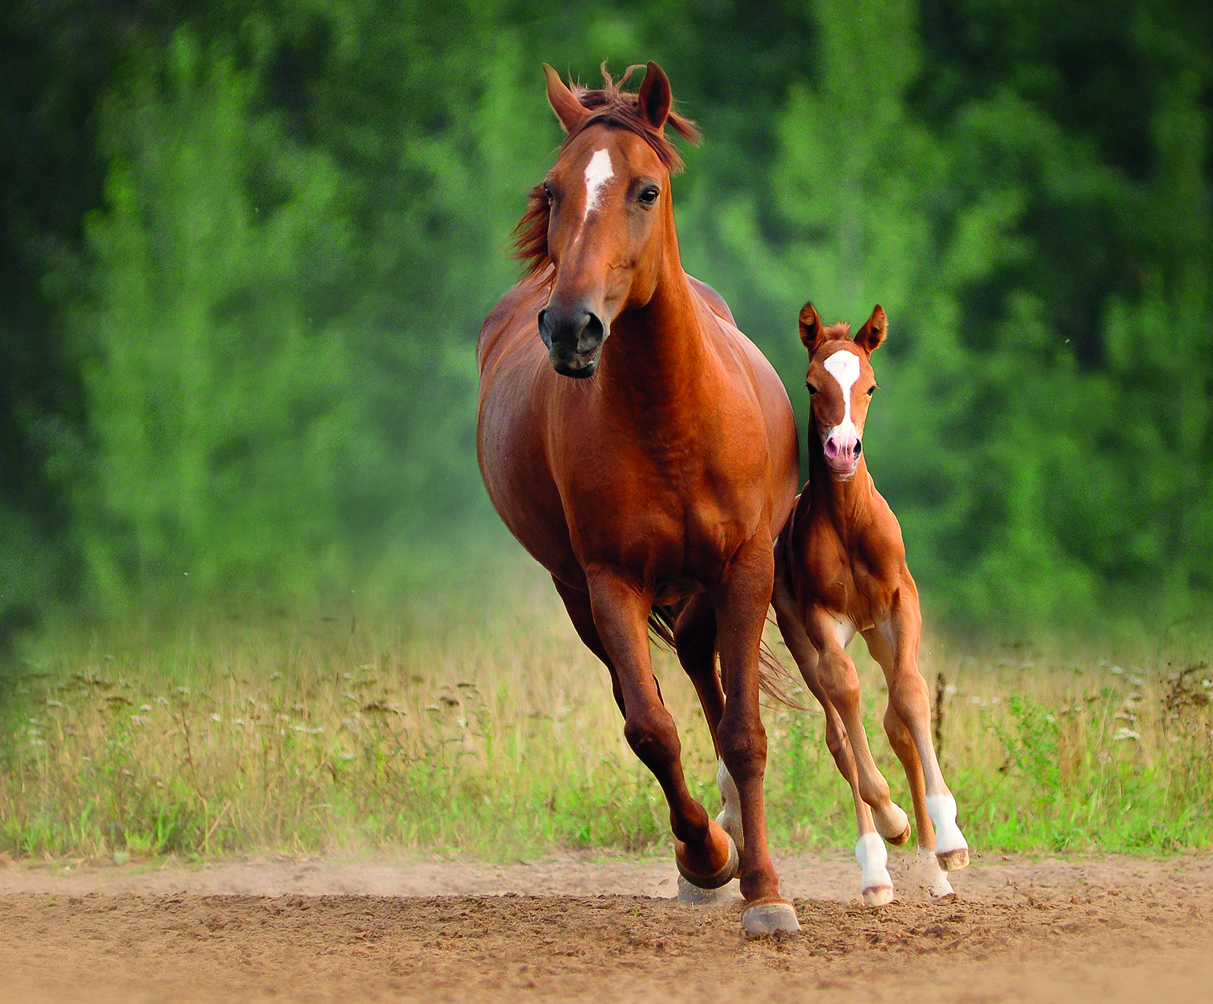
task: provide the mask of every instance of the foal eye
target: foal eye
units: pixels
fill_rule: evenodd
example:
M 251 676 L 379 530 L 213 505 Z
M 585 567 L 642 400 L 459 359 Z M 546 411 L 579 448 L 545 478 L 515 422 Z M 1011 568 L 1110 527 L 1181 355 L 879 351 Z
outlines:
M 817 393 L 817 388 L 809 382 L 806 381 L 806 387 L 811 395 Z
M 874 391 L 878 388 L 874 385 L 867 390 L 867 396 L 871 397 L 874 393 Z
M 639 202 L 646 207 L 650 207 L 654 205 L 658 199 L 660 194 L 659 190 L 650 186 L 641 191 L 638 197 Z

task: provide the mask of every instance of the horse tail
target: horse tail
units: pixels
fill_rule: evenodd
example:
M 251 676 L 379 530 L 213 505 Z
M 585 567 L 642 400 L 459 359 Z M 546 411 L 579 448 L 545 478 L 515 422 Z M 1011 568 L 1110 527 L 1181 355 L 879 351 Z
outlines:
M 809 707 L 793 697 L 793 690 L 798 688 L 799 681 L 786 667 L 764 639 L 760 641 L 759 656 L 759 689 L 774 701 L 800 711 L 809 711 Z M 673 631 L 677 612 L 674 608 L 654 605 L 648 619 L 650 634 L 654 641 L 670 652 L 676 653 L 676 645 Z
M 670 652 L 676 652 L 676 645 L 673 631 L 677 612 L 668 607 L 654 605 L 647 620 L 651 636 L 653 640 Z

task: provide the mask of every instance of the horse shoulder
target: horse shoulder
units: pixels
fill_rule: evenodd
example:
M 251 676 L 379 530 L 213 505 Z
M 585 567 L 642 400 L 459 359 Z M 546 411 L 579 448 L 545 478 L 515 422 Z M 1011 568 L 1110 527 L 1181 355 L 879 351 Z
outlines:
M 526 327 L 526 322 L 538 312 L 542 298 L 542 287 L 535 278 L 527 278 L 515 285 L 503 295 L 486 317 L 481 326 L 477 344 L 477 358 L 478 370 L 483 374 L 489 358 L 510 343 L 510 335 L 515 341 Z
M 716 315 L 735 326 L 735 321 L 731 311 L 723 297 L 715 290 L 707 284 L 685 272 L 687 279 L 692 287 L 702 298 Z

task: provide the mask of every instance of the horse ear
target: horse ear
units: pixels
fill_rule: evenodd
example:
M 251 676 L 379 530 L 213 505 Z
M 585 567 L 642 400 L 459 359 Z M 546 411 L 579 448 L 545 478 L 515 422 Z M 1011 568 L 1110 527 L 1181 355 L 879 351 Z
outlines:
M 870 317 L 855 337 L 854 342 L 869 354 L 881 345 L 885 339 L 887 331 L 887 316 L 883 308 L 878 303 Z
M 563 82 L 555 69 L 547 63 L 542 63 L 546 79 L 547 97 L 552 108 L 565 131 L 570 132 L 580 123 L 589 112 L 578 100 L 569 87 Z
M 801 340 L 804 345 L 811 355 L 821 335 L 822 327 L 819 315 L 810 300 L 802 308 L 799 315 L 799 327 Z
M 672 96 L 668 77 L 656 62 L 648 61 L 646 74 L 639 89 L 638 98 L 639 107 L 644 117 L 660 133 L 669 115 L 672 105 Z

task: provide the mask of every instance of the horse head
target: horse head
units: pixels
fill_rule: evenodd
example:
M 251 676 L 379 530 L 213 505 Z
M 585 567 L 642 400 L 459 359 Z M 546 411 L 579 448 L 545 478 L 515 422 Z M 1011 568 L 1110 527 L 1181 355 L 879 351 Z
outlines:
M 669 178 L 682 164 L 664 132 L 667 124 L 693 142 L 699 137 L 692 123 L 673 112 L 669 79 L 656 63 L 649 62 L 638 93 L 620 90 L 635 66 L 616 85 L 604 68 L 605 88 L 594 91 L 568 87 L 551 67 L 545 64 L 548 99 L 567 135 L 554 166 L 531 195 L 531 204 L 517 231 L 518 256 L 528 261 L 533 275 L 551 268 L 549 299 L 538 315 L 538 330 L 557 372 L 575 378 L 594 374 L 613 322 L 623 311 L 644 307 L 653 297 L 663 268 L 681 267 L 678 255 Z
M 871 353 L 884 341 L 887 329 L 887 316 L 879 304 L 853 340 L 849 335 L 849 324 L 844 322 L 823 327 L 814 305 L 810 301 L 800 310 L 799 321 L 801 339 L 809 354 L 809 366 L 805 383 L 810 393 L 811 421 L 821 442 L 827 466 L 836 479 L 847 480 L 856 473 L 862 450 L 862 434 L 871 397 L 877 386 L 870 360 Z

